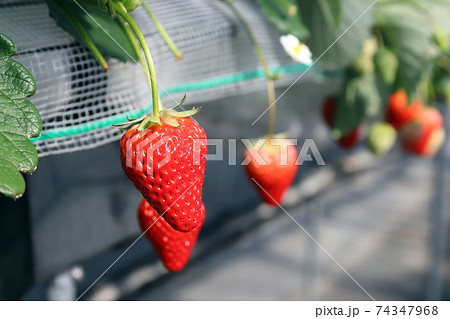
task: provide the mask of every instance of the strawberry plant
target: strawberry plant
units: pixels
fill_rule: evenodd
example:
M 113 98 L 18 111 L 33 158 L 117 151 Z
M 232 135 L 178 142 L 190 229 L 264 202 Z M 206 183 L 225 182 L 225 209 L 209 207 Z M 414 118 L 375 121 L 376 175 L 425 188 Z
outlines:
M 449 1 L 439 0 L 346 0 L 256 0 L 263 15 L 282 33 L 281 44 L 293 59 L 308 66 L 306 71 L 316 65 L 326 71 L 338 71 L 342 76 L 342 85 L 338 94 L 324 103 L 322 110 L 324 119 L 333 139 L 345 149 L 354 148 L 363 138 L 363 127 L 368 133 L 366 146 L 375 154 L 385 154 L 391 149 L 398 134 L 402 146 L 406 151 L 423 156 L 434 156 L 445 140 L 442 114 L 437 109 L 427 106 L 439 99 L 450 101 L 450 25 L 446 14 L 450 9 Z M 50 14 L 58 24 L 89 49 L 104 69 L 108 70 L 108 59 L 142 63 L 152 95 L 152 112 L 115 126 L 127 130 L 120 141 L 120 157 L 123 171 L 144 197 L 139 208 L 139 223 L 166 267 L 173 272 L 185 267 L 204 221 L 206 211 L 202 199 L 206 154 L 206 133 L 191 117 L 198 112 L 199 108 L 181 112 L 162 108 L 150 49 L 131 13 L 141 4 L 177 60 L 183 56 L 145 0 L 46 0 Z M 37 166 L 37 153 L 29 139 L 39 135 L 42 127 L 38 111 L 27 99 L 34 93 L 36 86 L 32 77 L 24 67 L 11 58 L 15 51 L 14 42 L 0 34 L 0 117 L 0 192 L 15 199 L 24 193 L 25 185 L 22 173 L 31 173 Z M 267 133 L 255 141 L 253 147 L 244 152 L 245 172 L 265 202 L 271 205 L 280 205 L 297 172 L 295 146 L 275 131 L 276 115 L 276 97 L 275 84 L 280 76 L 272 71 L 254 34 L 244 17 L 231 0 L 219 0 L 230 8 L 248 37 L 265 74 L 269 117 Z
M 36 169 L 38 161 L 37 151 L 30 140 L 30 138 L 39 136 L 42 129 L 41 119 L 37 109 L 27 98 L 33 95 L 36 89 L 36 85 L 32 76 L 23 65 L 12 59 L 11 56 L 15 54 L 16 50 L 15 44 L 6 36 L 0 33 L 0 147 L 0 192 L 9 197 L 16 198 L 21 197 L 25 190 L 25 182 L 21 173 L 31 173 Z
M 206 156 L 206 135 L 202 128 L 190 117 L 198 112 L 200 108 L 179 112 L 174 109 L 181 106 L 185 99 L 171 109 L 163 111 L 159 97 L 154 65 L 149 47 L 139 27 L 129 13 L 142 3 L 152 21 L 177 59 L 181 59 L 182 55 L 146 2 L 139 0 L 120 1 L 116 0 L 82 0 L 83 6 L 76 2 L 56 0 L 47 0 L 50 11 L 58 24 L 74 35 L 77 39 L 88 47 L 107 72 L 108 68 L 106 60 L 111 57 L 124 61 L 139 61 L 145 71 L 152 96 L 152 113 L 135 119 L 129 118 L 126 123 L 114 124 L 118 128 L 127 130 L 120 143 L 120 157 L 124 172 L 142 194 L 144 198 L 139 208 L 139 223 L 167 268 L 173 272 L 182 269 L 187 262 L 205 217 L 205 209 L 202 202 L 202 193 Z
M 337 97 L 333 121 L 327 121 L 332 137 L 338 141 L 351 135 L 356 139 L 356 129 L 365 123 L 369 126 L 368 132 L 372 132 L 370 123 L 378 123 L 384 119 L 398 129 L 414 120 L 426 104 L 434 104 L 439 98 L 450 102 L 450 49 L 449 45 L 450 25 L 446 14 L 450 9 L 450 2 L 441 0 L 409 1 L 397 0 L 368 1 L 297 0 L 301 25 L 309 30 L 309 37 L 305 38 L 306 43 L 320 59 L 319 66 L 328 70 L 343 68 L 343 84 Z M 375 140 L 379 135 L 381 125 L 371 135 L 367 145 L 372 145 L 374 151 Z M 277 27 L 283 32 L 294 32 L 284 25 Z M 394 99 L 405 100 L 400 106 Z M 388 133 L 390 141 L 392 135 Z
M 108 1 L 106 7 L 112 15 L 116 15 L 126 22 L 137 39 L 144 53 L 144 57 L 139 58 L 144 67 L 152 95 L 153 113 L 134 119 L 128 118 L 128 122 L 117 124 L 118 128 L 128 130 L 121 139 L 120 148 L 120 155 L 122 167 L 125 173 L 144 197 L 139 209 L 139 223 L 165 265 L 171 271 L 181 270 L 187 262 L 205 217 L 205 209 L 202 202 L 202 193 L 206 156 L 206 135 L 202 128 L 190 117 L 198 112 L 199 108 L 188 111 L 178 112 L 173 109 L 182 105 L 185 99 L 173 108 L 169 110 L 161 110 L 155 71 L 150 49 L 140 29 L 129 14 L 125 5 L 120 2 Z M 146 9 L 151 14 L 150 7 Z M 157 227 L 152 227 L 155 222 Z

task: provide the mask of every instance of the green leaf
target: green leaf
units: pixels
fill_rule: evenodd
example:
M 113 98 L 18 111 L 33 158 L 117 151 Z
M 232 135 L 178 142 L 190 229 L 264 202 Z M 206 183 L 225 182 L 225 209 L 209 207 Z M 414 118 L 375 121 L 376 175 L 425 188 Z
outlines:
M 369 0 L 348 0 L 344 1 L 322 0 L 297 0 L 303 22 L 309 30 L 311 35 L 306 43 L 310 48 L 313 54 L 316 58 L 326 51 L 345 31 L 350 25 L 356 21 L 361 14 L 370 7 L 373 1 Z M 370 9 L 342 36 L 320 60 L 321 67 L 330 68 L 342 68 L 342 66 L 348 65 L 360 52 L 363 41 L 368 38 L 370 34 L 370 30 L 373 20 L 373 9 Z
M 333 17 L 335 24 L 336 27 L 339 27 L 340 23 L 341 9 L 341 0 L 328 0 L 328 2 L 329 8 Z
M 303 40 L 309 36 L 309 32 L 301 20 L 295 0 L 279 0 L 275 1 L 271 0 L 258 0 L 259 5 L 260 5 L 263 12 L 271 23 L 283 34 L 293 34 L 298 38 Z
M 133 62 L 137 60 L 137 56 L 129 39 L 125 31 L 117 20 L 110 17 L 109 13 L 103 11 L 96 7 L 84 5 L 80 8 L 75 2 L 63 0 L 63 3 L 79 21 L 99 50 L 105 58 L 113 57 L 125 62 L 128 61 Z M 81 43 L 84 43 L 79 35 L 63 14 L 51 1 L 47 1 L 50 12 L 57 24 L 68 32 L 73 36 Z
M 450 106 L 450 52 L 448 52 L 447 55 L 443 55 L 437 59 L 436 63 L 434 66 L 431 78 L 430 77 L 432 87 L 436 98 L 443 100 Z
M 450 76 L 446 76 L 448 77 L 441 79 L 441 80 L 437 85 L 436 89 L 438 96 L 439 97 L 443 99 L 444 99 L 448 106 L 450 106 Z
M 419 7 L 415 5 L 414 1 L 391 0 L 382 2 L 376 7 L 375 16 L 377 29 L 380 30 L 385 46 L 392 50 L 398 58 L 398 67 L 396 87 L 405 89 L 411 95 L 415 90 L 421 79 L 429 73 L 431 64 L 429 62 L 438 52 L 437 48 L 432 42 L 432 30 L 430 25 L 429 16 Z
M 363 74 L 357 76 L 351 75 L 350 70 L 343 89 L 338 99 L 338 104 L 332 130 L 334 137 L 338 138 L 350 132 L 365 120 L 376 115 L 380 109 L 380 99 L 377 91 L 374 73 Z
M 448 17 L 448 13 L 450 10 L 450 1 L 446 0 L 403 0 L 403 2 L 411 2 L 412 5 L 415 5 L 417 10 L 421 10 L 430 20 L 428 21 L 429 25 L 432 22 L 434 26 L 438 26 L 450 32 L 450 20 Z M 401 1 L 397 0 L 395 1 Z
M 10 58 L 15 52 L 15 46 L 12 40 L 0 33 L 0 192 L 7 196 L 14 198 L 20 197 L 25 191 L 25 183 L 21 173 L 31 173 L 36 169 L 38 160 L 37 152 L 34 146 L 29 139 L 30 138 L 39 136 L 42 129 L 42 125 L 39 113 L 34 105 L 26 99 L 35 93 L 36 87 L 34 79 L 24 66 Z

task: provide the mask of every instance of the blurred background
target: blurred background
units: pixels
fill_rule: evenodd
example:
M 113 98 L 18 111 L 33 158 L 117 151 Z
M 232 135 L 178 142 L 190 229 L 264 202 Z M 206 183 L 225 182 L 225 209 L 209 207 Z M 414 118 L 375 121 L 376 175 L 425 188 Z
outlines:
M 17 52 L 14 58 L 25 66 L 36 78 L 37 92 L 31 99 L 41 113 L 44 133 L 33 141 L 39 154 L 38 170 L 26 177 L 27 188 L 24 196 L 16 201 L 0 195 L 0 300 L 75 300 L 83 293 L 81 300 L 372 300 L 447 300 L 450 296 L 450 269 L 447 230 L 449 225 L 450 144 L 446 140 L 435 158 L 423 158 L 408 154 L 396 146 L 384 156 L 376 156 L 368 150 L 363 140 L 351 150 L 344 150 L 330 138 L 330 131 L 321 117 L 321 106 L 326 97 L 339 94 L 348 81 L 344 60 L 339 68 L 331 68 L 332 60 L 311 68 L 290 59 L 279 42 L 280 29 L 266 18 L 259 1 L 233 1 L 249 23 L 270 64 L 282 77 L 276 82 L 278 101 L 276 132 L 288 132 L 289 137 L 298 139 L 298 151 L 306 138 L 313 140 L 327 165 L 319 166 L 313 161 L 304 161 L 280 209 L 262 203 L 239 163 L 245 148 L 239 139 L 263 136 L 268 124 L 267 114 L 251 125 L 268 106 L 264 74 L 242 27 L 226 6 L 220 1 L 195 0 L 148 1 L 184 55 L 183 61 L 177 63 L 141 7 L 133 13 L 152 49 L 159 83 L 164 90 L 162 102 L 169 107 L 187 92 L 187 108 L 201 104 L 203 109 L 195 118 L 210 138 L 224 139 L 223 161 L 207 161 L 203 195 L 207 217 L 190 261 L 185 269 L 177 273 L 167 273 L 146 238 L 135 241 L 140 234 L 136 216 L 141 196 L 121 170 L 119 155 L 119 140 L 123 132 L 109 125 L 128 112 L 148 112 L 150 96 L 142 70 L 135 64 L 113 57 L 108 60 L 111 69 L 105 74 L 91 53 L 53 20 L 44 0 L 8 0 L 0 2 L 0 31 L 16 42 Z M 342 31 L 372 4 L 363 2 L 356 15 L 342 14 Z M 237 165 L 228 165 L 228 139 L 237 139 Z M 443 114 L 447 135 L 449 122 L 446 99 L 436 99 L 435 105 Z M 364 129 L 366 134 L 374 120 L 369 120 Z M 356 23 L 354 32 L 363 33 Z M 312 51 L 316 58 L 322 53 Z M 208 153 L 216 153 L 215 146 Z

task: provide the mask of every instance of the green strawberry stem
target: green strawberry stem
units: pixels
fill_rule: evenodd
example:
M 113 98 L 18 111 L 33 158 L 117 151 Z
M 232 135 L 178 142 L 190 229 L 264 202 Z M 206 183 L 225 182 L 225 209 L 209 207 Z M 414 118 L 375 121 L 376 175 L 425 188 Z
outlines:
M 386 47 L 385 46 L 383 35 L 379 27 L 377 26 L 376 26 L 372 29 L 372 33 L 377 43 L 378 48 L 376 49 L 382 48 Z
M 145 0 L 143 0 L 142 5 L 153 22 L 159 32 L 174 55 L 177 61 L 182 60 L 183 56 L 183 55 L 176 46 L 163 26 L 151 10 L 149 6 Z
M 139 41 L 136 37 L 136 36 L 128 25 L 126 25 L 122 17 L 118 16 L 118 20 L 126 34 L 140 62 L 142 66 L 147 73 L 149 72 L 148 69 L 146 61 L 143 55 L 142 56 L 142 51 L 140 45 L 139 46 Z
M 268 94 L 269 114 L 269 119 L 268 132 L 267 137 L 270 138 L 274 136 L 275 130 L 276 111 L 275 98 L 275 93 L 274 80 L 272 79 L 267 79 L 267 90 Z
M 145 56 L 147 61 L 148 72 L 145 72 L 150 85 L 152 94 L 153 110 L 153 118 L 160 120 L 159 119 L 160 114 L 159 111 L 159 98 L 157 89 L 157 85 L 154 66 L 150 50 L 146 41 L 142 33 L 137 25 L 132 18 L 127 12 L 123 6 L 123 4 L 119 2 L 120 3 L 113 3 L 113 7 L 116 13 L 124 19 L 129 25 L 136 35 L 144 51 Z
M 93 54 L 106 72 L 109 68 L 103 56 L 98 49 L 95 44 L 90 37 L 79 21 L 66 6 L 63 5 L 63 2 L 54 0 L 48 0 L 59 9 L 68 20 L 69 22 L 74 28 L 85 44 Z
M 261 48 L 256 39 L 253 32 L 248 24 L 240 12 L 234 5 L 230 0 L 219 0 L 226 4 L 230 9 L 239 21 L 243 27 L 247 34 L 251 42 L 255 52 L 264 70 L 266 78 L 267 84 L 268 97 L 269 111 L 269 121 L 268 132 L 267 137 L 270 139 L 274 134 L 275 125 L 276 117 L 276 105 L 274 80 L 276 79 L 276 76 L 271 72 L 266 59 Z

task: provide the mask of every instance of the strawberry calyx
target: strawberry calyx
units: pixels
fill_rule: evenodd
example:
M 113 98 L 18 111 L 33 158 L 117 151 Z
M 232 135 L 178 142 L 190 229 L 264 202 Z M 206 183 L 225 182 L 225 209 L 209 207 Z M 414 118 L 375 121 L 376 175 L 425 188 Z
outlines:
M 118 128 L 126 130 L 138 124 L 137 131 L 142 131 L 153 125 L 161 126 L 162 122 L 173 127 L 179 127 L 180 125 L 176 118 L 181 118 L 190 117 L 196 114 L 200 111 L 202 107 L 195 107 L 189 110 L 181 111 L 175 111 L 176 108 L 180 107 L 184 103 L 186 99 L 186 95 L 184 95 L 183 99 L 176 105 L 172 108 L 160 111 L 158 116 L 151 114 L 144 115 L 138 118 L 130 118 L 127 114 L 127 122 L 112 125 Z

